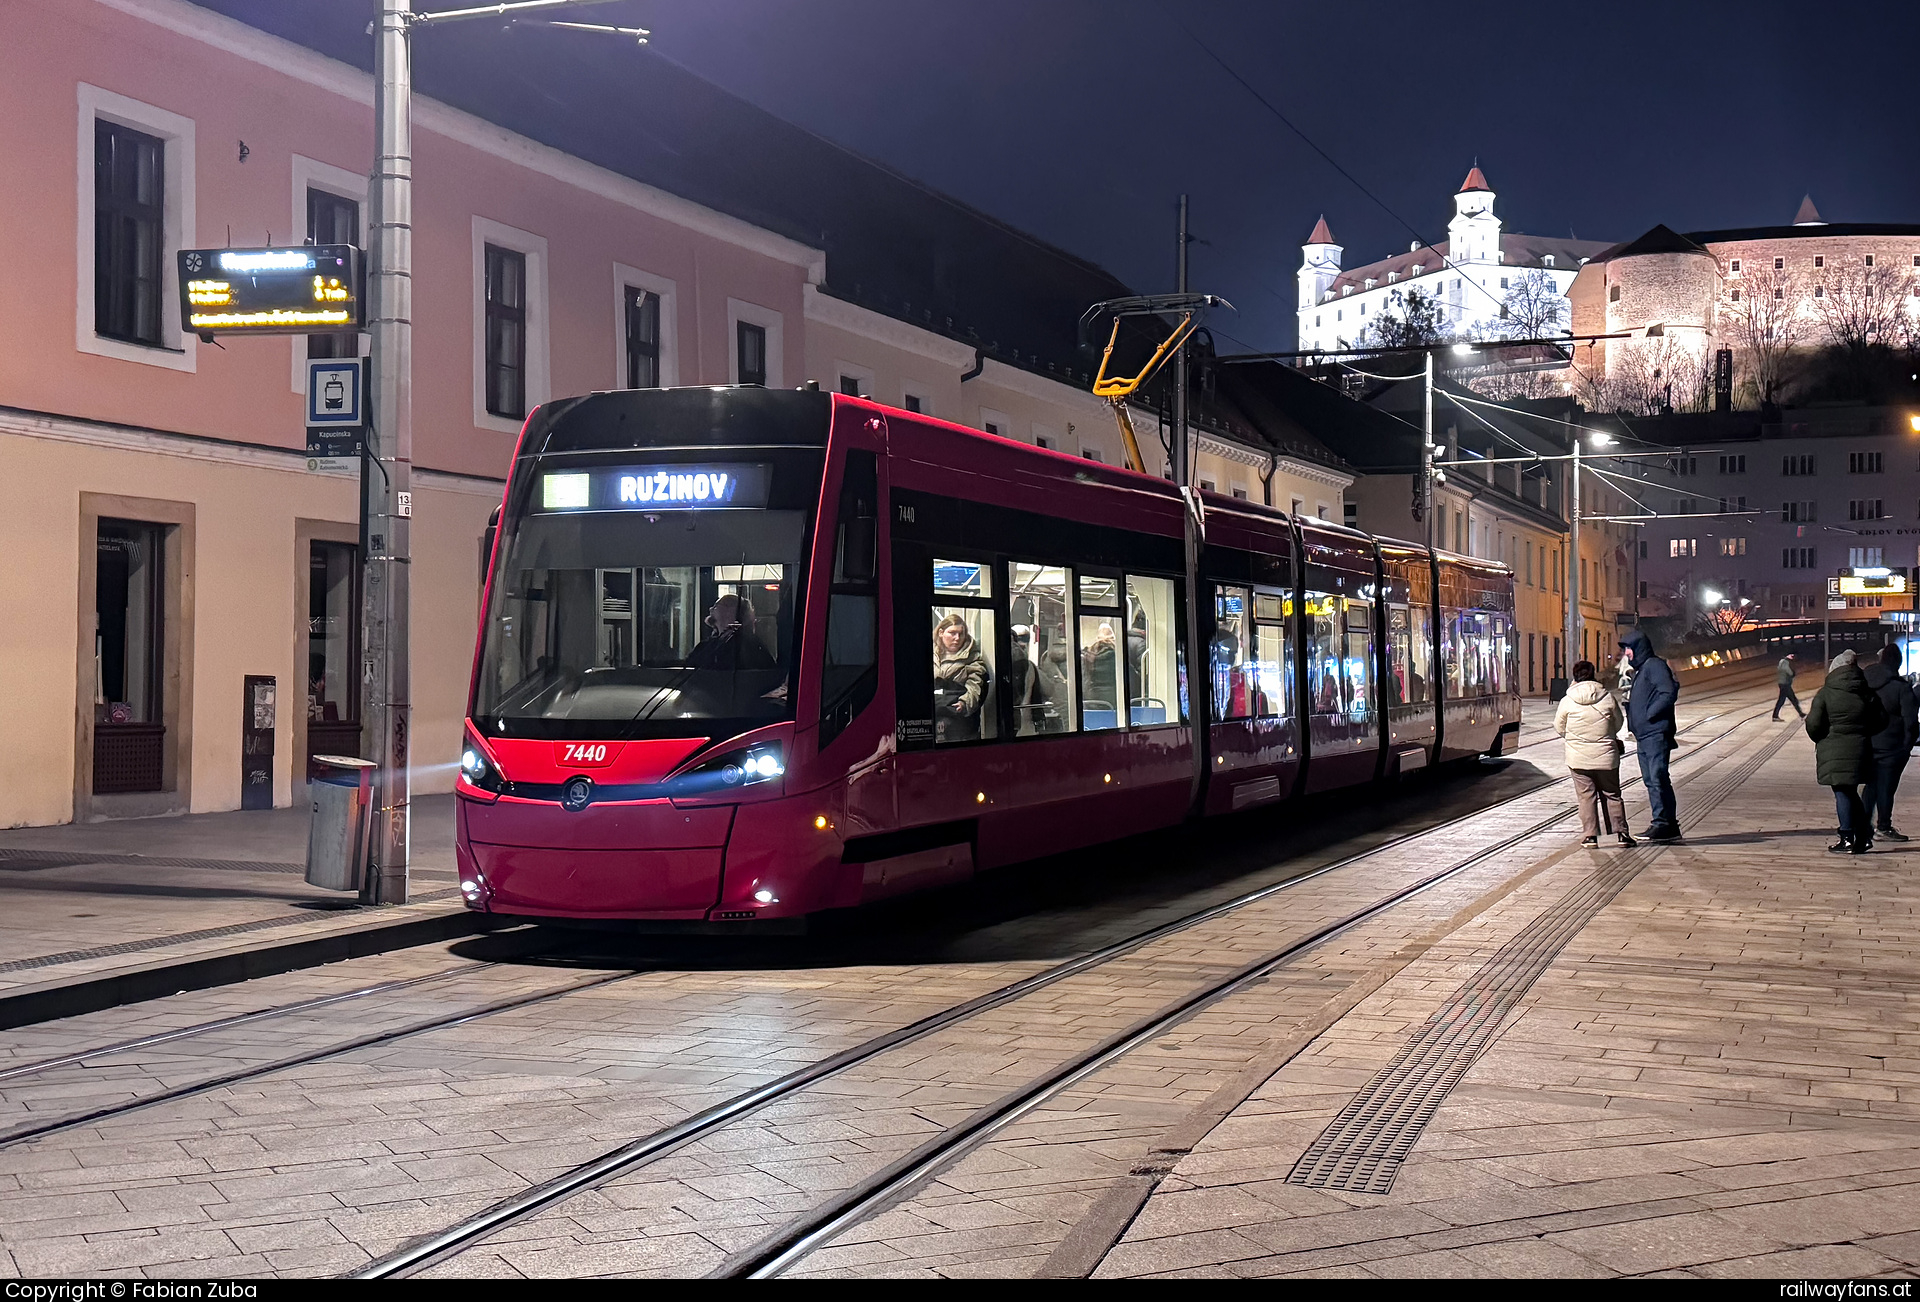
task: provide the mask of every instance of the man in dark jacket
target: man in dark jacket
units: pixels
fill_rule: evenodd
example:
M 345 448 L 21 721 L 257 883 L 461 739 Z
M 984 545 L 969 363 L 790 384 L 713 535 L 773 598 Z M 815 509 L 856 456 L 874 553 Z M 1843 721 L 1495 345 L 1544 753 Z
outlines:
M 1878 837 L 1892 841 L 1906 841 L 1910 838 L 1896 830 L 1891 823 L 1893 798 L 1912 748 L 1920 737 L 1920 706 L 1913 688 L 1900 673 L 1901 653 L 1897 645 L 1882 646 L 1877 659 L 1864 670 L 1866 686 L 1875 693 L 1887 715 L 1887 724 L 1872 736 L 1874 778 L 1863 794 L 1867 811 L 1875 816 Z
M 1632 681 L 1627 706 L 1628 728 L 1635 735 L 1638 760 L 1651 812 L 1651 824 L 1645 838 L 1655 842 L 1679 840 L 1676 800 L 1668 766 L 1676 738 L 1675 711 L 1678 695 L 1678 682 L 1666 661 L 1655 655 L 1649 638 L 1636 628 L 1622 636 L 1619 642 L 1632 667 Z
M 1778 663 L 1776 671 L 1776 680 L 1778 692 L 1772 716 L 1775 721 L 1779 720 L 1781 707 L 1790 703 L 1797 714 L 1804 718 L 1805 714 L 1799 703 L 1794 691 L 1796 671 L 1795 656 L 1790 652 Z

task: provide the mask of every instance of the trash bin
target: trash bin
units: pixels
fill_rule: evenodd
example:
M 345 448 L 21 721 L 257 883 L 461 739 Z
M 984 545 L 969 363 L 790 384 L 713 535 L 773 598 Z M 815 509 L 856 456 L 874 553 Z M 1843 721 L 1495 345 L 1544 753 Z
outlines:
M 372 771 L 377 767 L 374 762 L 352 757 L 317 755 L 312 757 L 316 774 L 310 781 L 311 816 L 305 878 L 309 884 L 331 890 L 358 891 L 362 886 L 368 854 Z

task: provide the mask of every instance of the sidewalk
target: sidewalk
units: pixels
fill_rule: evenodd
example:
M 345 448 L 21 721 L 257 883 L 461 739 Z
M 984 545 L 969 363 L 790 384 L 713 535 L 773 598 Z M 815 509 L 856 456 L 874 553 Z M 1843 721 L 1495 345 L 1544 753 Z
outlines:
M 453 863 L 453 796 L 422 797 L 414 802 L 411 903 L 401 907 L 359 907 L 351 895 L 311 887 L 303 880 L 309 809 L 231 812 L 0 831 L 0 998 L 260 949 L 464 916 Z
M 1867 858 L 1828 855 L 1833 802 L 1813 781 L 1812 749 L 1798 720 L 1761 720 L 1681 803 L 1699 802 L 1685 845 L 1649 853 L 1559 851 L 1509 896 L 1465 922 L 1315 1035 L 1221 1119 L 1189 1142 L 1094 1273 L 1114 1276 L 1547 1276 L 1660 1274 L 1787 1277 L 1911 1275 L 1920 1263 L 1920 951 L 1912 886 L 1920 845 L 1882 844 Z M 1483 1033 L 1491 1040 L 1454 1073 L 1433 1068 L 1503 998 Z M 1239 1011 L 1251 1018 L 1282 993 L 1271 988 Z

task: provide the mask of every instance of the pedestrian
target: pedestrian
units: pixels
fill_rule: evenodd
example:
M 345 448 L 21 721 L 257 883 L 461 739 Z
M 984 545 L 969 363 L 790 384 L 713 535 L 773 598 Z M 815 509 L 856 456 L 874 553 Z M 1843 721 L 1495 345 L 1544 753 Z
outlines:
M 1572 777 L 1583 833 L 1582 846 L 1597 847 L 1600 830 L 1616 832 L 1619 845 L 1631 848 L 1635 843 L 1630 835 L 1621 794 L 1619 767 L 1625 747 L 1619 735 L 1626 721 L 1616 698 L 1597 680 L 1594 664 L 1583 660 L 1572 667 L 1573 684 L 1557 706 L 1554 722 L 1555 732 L 1565 739 L 1565 761 Z
M 1829 847 L 1830 852 L 1864 854 L 1872 847 L 1872 827 L 1860 795 L 1860 787 L 1874 778 L 1872 737 L 1886 725 L 1886 712 L 1855 662 L 1855 652 L 1845 649 L 1831 663 L 1826 681 L 1813 698 L 1804 726 L 1816 745 L 1817 780 L 1834 791 L 1840 827 L 1839 839 Z
M 1862 801 L 1875 817 L 1876 835 L 1890 841 L 1904 842 L 1911 839 L 1892 826 L 1893 799 L 1914 744 L 1920 740 L 1920 703 L 1913 688 L 1899 672 L 1902 657 L 1899 647 L 1889 644 L 1882 647 L 1875 661 L 1864 670 L 1865 683 L 1877 696 L 1888 717 L 1885 726 L 1872 737 L 1874 772 L 1871 786 Z
M 1781 705 L 1791 704 L 1797 714 L 1804 719 L 1805 713 L 1801 707 L 1794 690 L 1796 666 L 1793 653 L 1788 653 L 1779 663 L 1776 670 L 1776 680 L 1778 687 L 1778 694 L 1773 710 L 1772 720 L 1779 721 Z
M 1666 661 L 1656 655 L 1646 634 L 1635 628 L 1618 640 L 1633 671 L 1627 706 L 1627 723 L 1636 740 L 1636 754 L 1650 806 L 1650 825 L 1645 835 L 1649 841 L 1672 842 L 1680 839 L 1676 800 L 1670 774 L 1670 757 L 1676 742 L 1675 708 L 1678 697 L 1678 682 Z

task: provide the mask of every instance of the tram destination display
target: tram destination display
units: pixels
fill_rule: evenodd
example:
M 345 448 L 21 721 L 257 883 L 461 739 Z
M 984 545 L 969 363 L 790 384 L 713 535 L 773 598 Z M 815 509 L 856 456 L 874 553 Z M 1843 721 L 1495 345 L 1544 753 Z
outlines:
M 328 333 L 360 329 L 363 324 L 362 251 L 351 245 L 309 245 L 278 248 L 180 250 L 177 256 L 182 329 L 206 339 L 224 335 L 274 335 Z
M 613 467 L 564 472 L 546 472 L 541 476 L 540 511 L 617 510 L 657 511 L 765 507 L 768 501 L 772 467 L 766 463 L 682 463 Z

